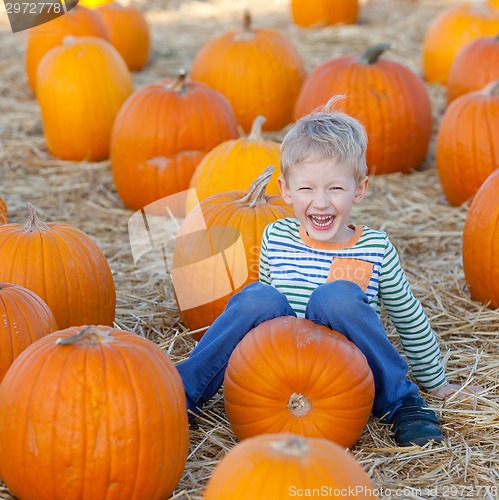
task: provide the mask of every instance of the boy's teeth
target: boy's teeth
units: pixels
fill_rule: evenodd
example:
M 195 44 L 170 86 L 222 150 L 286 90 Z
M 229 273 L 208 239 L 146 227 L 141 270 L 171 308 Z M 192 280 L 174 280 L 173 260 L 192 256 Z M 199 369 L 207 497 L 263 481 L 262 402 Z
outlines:
M 310 217 L 314 223 L 315 224 L 319 226 L 325 226 L 329 225 L 334 218 L 334 216 L 310 216 Z

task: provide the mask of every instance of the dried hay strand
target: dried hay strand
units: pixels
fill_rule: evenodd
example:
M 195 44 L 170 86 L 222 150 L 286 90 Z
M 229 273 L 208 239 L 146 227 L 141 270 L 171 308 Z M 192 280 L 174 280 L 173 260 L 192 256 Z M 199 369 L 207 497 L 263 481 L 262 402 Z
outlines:
M 371 177 L 367 198 L 352 214 L 352 221 L 387 231 L 397 248 L 414 293 L 421 302 L 438 337 L 449 380 L 460 384 L 481 384 L 487 390 L 476 398 L 467 394 L 442 401 L 425 394 L 425 398 L 441 419 L 446 440 L 441 444 L 397 449 L 387 426 L 372 418 L 353 452 L 378 488 L 382 498 L 498 498 L 499 470 L 499 350 L 496 340 L 499 329 L 499 310 L 494 311 L 470 299 L 461 262 L 461 237 L 468 206 L 452 207 L 447 204 L 438 182 L 432 144 L 424 166 L 410 174 Z M 187 329 L 181 324 L 165 262 L 152 258 L 136 268 L 131 254 L 127 225 L 132 212 L 124 208 L 115 190 L 108 161 L 95 163 L 59 161 L 46 151 L 38 105 L 27 85 L 23 65 L 25 33 L 11 34 L 4 12 L 0 16 L 0 42 L 2 49 L 0 64 L 0 194 L 7 200 L 10 222 L 23 222 L 26 216 L 25 203 L 31 202 L 44 220 L 70 223 L 82 229 L 96 241 L 110 262 L 117 291 L 116 325 L 139 334 L 160 345 L 176 364 L 187 357 L 194 344 Z M 330 57 L 364 50 L 370 44 L 391 41 L 392 49 L 384 56 L 402 62 L 421 75 L 420 50 L 424 32 L 432 18 L 450 2 L 435 0 L 372 0 L 363 2 L 359 25 L 303 30 L 292 25 L 287 1 L 175 0 L 131 3 L 143 9 L 152 28 L 153 52 L 145 71 L 133 75 L 136 88 L 161 78 L 175 76 L 179 68 L 188 68 L 198 49 L 211 37 L 238 26 L 244 8 L 251 7 L 255 26 L 279 30 L 293 41 L 304 58 L 308 71 Z M 206 407 L 197 429 L 191 431 L 191 447 L 187 465 L 173 498 L 198 499 L 217 462 L 236 442 L 223 408 L 222 391 Z M 445 105 L 445 90 L 436 84 L 427 86 L 433 105 L 436 130 Z M 383 320 L 392 341 L 399 345 L 393 328 L 384 315 Z M 0 499 L 13 499 L 7 488 L 0 483 Z M 280 141 L 287 129 L 266 135 Z M 172 224 L 172 241 L 176 230 Z

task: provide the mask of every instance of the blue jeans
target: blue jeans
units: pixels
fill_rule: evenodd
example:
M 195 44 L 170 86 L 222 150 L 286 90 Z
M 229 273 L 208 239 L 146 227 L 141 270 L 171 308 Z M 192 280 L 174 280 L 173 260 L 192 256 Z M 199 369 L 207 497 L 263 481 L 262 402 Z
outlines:
M 314 290 L 307 305 L 305 317 L 310 320 L 342 333 L 357 346 L 365 356 L 373 374 L 375 385 L 375 398 L 372 412 L 377 417 L 384 417 L 390 422 L 392 414 L 406 396 L 418 394 L 418 386 L 407 378 L 408 366 L 388 338 L 379 317 L 374 309 L 369 305 L 367 297 L 358 285 L 347 281 L 340 280 L 323 284 Z M 264 321 L 283 316 L 296 316 L 286 297 L 272 286 L 256 282 L 247 286 L 238 293 L 231 297 L 224 311 L 213 323 L 193 350 L 189 358 L 177 366 L 185 388 L 188 408 L 195 412 L 214 396 L 222 384 L 226 367 L 230 356 L 237 345 L 249 331 Z

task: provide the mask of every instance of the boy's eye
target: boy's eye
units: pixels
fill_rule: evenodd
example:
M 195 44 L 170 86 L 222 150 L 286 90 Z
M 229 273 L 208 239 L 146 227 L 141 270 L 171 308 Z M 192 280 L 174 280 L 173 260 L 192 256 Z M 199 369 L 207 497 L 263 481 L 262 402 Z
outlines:
M 330 189 L 335 190 L 342 190 L 344 189 L 340 186 L 334 186 Z
M 306 190 L 310 190 L 313 188 L 307 187 L 301 187 L 297 190 L 302 191 Z

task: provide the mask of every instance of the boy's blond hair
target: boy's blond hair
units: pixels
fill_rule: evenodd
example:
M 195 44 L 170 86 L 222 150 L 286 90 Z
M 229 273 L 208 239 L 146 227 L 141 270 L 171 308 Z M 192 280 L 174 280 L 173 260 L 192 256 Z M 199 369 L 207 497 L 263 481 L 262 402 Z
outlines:
M 285 180 L 290 168 L 300 163 L 333 159 L 340 163 L 353 166 L 355 179 L 360 182 L 367 174 L 366 158 L 367 136 L 363 125 L 357 120 L 348 114 L 335 110 L 336 104 L 346 97 L 341 95 L 332 97 L 324 107 L 310 114 L 303 117 L 296 122 L 285 136 L 281 145 L 281 172 Z

